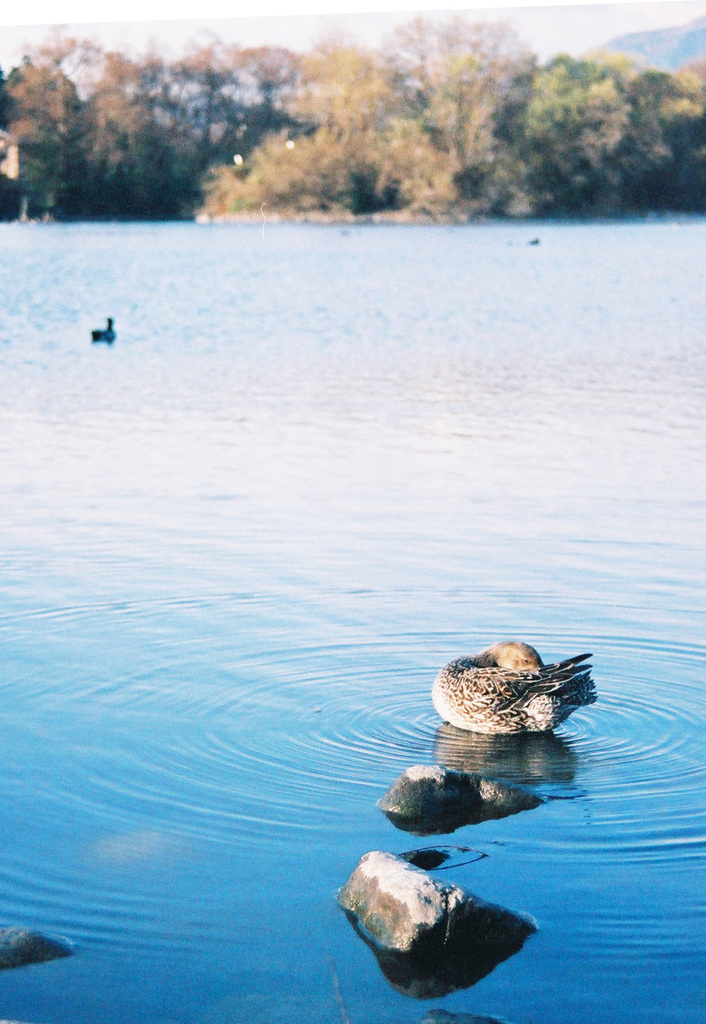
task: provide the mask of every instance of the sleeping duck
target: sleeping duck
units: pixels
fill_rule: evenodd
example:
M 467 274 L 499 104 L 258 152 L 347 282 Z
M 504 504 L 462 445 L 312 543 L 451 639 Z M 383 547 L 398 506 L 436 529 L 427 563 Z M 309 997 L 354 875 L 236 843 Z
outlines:
M 488 734 L 530 732 L 541 732 L 552 729 L 567 718 L 573 711 L 596 700 L 595 686 L 591 677 L 591 666 L 585 662 L 592 655 L 584 654 L 545 666 L 537 650 L 522 642 L 502 642 L 491 646 L 476 655 L 451 662 L 440 671 L 432 686 L 432 699 L 436 710 L 445 721 L 458 728 Z

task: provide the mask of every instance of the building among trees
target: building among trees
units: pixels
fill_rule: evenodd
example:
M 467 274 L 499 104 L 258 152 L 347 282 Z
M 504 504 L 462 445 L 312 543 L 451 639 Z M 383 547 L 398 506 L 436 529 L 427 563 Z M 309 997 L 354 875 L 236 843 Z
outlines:
M 0 174 L 11 180 L 17 180 L 20 175 L 20 160 L 19 145 L 14 136 L 0 128 Z
M 0 219 L 14 219 L 21 216 L 22 208 L 19 179 L 20 175 L 20 149 L 17 139 L 7 131 L 0 129 Z

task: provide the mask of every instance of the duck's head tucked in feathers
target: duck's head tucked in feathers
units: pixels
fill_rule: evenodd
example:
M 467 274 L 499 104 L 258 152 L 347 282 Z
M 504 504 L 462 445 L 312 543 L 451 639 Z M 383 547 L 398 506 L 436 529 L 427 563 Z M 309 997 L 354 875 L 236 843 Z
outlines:
M 517 641 L 495 643 L 470 659 L 479 667 L 493 667 L 521 671 L 538 672 L 545 665 L 536 649 L 525 643 Z

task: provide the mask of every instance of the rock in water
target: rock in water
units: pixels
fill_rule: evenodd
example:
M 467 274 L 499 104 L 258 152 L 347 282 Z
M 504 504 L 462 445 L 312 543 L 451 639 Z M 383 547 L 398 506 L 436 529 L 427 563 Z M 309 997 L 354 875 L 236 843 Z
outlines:
M 6 969 L 63 958 L 71 955 L 71 949 L 65 942 L 44 936 L 39 933 L 29 930 L 17 928 L 5 928 L 0 930 L 0 969 Z
M 487 779 L 479 775 L 457 771 L 437 765 L 418 765 L 407 769 L 394 783 L 377 804 L 397 828 L 420 835 L 449 833 L 466 824 L 475 824 L 485 820 L 504 817 L 538 806 L 543 801 L 530 791 L 510 783 Z
M 338 900 L 361 937 L 372 947 L 385 976 L 396 989 L 415 998 L 437 998 L 457 989 L 469 987 L 522 947 L 526 937 L 537 929 L 531 919 L 482 900 L 452 884 L 441 884 L 425 871 L 390 853 L 375 851 L 365 854 L 339 894 Z
M 386 950 L 407 952 L 427 939 L 445 934 L 447 920 L 458 904 L 462 892 L 454 886 L 445 886 L 435 881 L 428 873 L 393 854 L 374 850 L 363 856 L 354 872 L 339 893 L 338 900 L 343 909 L 354 916 L 355 920 L 376 944 Z

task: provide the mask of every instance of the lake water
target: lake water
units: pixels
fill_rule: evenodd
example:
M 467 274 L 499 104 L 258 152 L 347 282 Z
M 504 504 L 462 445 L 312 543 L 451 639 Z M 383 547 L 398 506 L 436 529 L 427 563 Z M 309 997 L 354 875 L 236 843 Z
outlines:
M 76 949 L 71 958 L 0 973 L 0 1016 L 45 1024 L 334 1024 L 348 1015 L 352 1024 L 418 1024 L 433 1011 L 486 1015 L 516 1024 L 696 1024 L 704 1021 L 704 682 L 704 513 L 706 506 L 706 221 L 595 224 L 527 224 L 456 227 L 254 225 L 0 226 L 0 721 L 2 725 L 0 926 L 21 925 L 68 938 Z M 472 987 L 422 1002 L 392 987 L 335 902 L 336 892 L 367 850 L 404 851 L 437 843 L 462 845 L 487 855 L 437 875 L 503 906 L 531 914 L 540 927 L 520 951 Z M 574 714 L 552 737 L 492 743 L 442 727 L 429 699 L 432 679 L 443 663 L 508 637 L 529 641 L 548 661 L 592 650 L 598 702 Z M 394 829 L 375 802 L 409 765 L 443 763 L 526 783 L 549 800 L 534 810 L 423 839 Z M 115 316 L 118 339 L 113 347 L 90 345 L 90 329 Z

